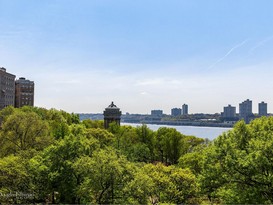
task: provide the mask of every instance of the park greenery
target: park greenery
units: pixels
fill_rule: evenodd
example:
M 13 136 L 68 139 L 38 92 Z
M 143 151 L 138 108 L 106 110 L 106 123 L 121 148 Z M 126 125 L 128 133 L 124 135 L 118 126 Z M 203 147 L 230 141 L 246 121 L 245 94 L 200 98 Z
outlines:
M 171 128 L 163 127 L 154 132 L 144 125 L 138 127 L 122 126 L 112 123 L 108 130 L 104 129 L 102 121 L 80 120 L 78 115 L 57 110 L 32 107 L 26 107 L 18 108 L 8 107 L 0 111 L 0 203 L 6 204 L 15 203 L 56 203 L 79 204 L 91 203 L 100 204 L 227 204 L 273 204 L 273 117 L 255 119 L 248 125 L 241 121 L 236 124 L 233 129 L 210 141 L 192 136 L 186 136 Z

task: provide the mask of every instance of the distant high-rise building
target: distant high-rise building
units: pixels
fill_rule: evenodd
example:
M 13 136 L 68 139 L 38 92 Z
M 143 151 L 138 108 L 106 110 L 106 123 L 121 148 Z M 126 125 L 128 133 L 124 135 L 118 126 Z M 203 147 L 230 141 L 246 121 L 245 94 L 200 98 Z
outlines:
M 180 116 L 182 113 L 182 109 L 180 108 L 175 108 L 171 109 L 171 115 L 174 116 Z
M 122 114 L 119 108 L 112 102 L 106 109 L 105 107 L 104 116 L 104 127 L 105 129 L 109 128 L 109 124 L 113 122 L 115 122 L 119 125 L 120 125 L 120 121 L 121 115 Z
M 163 115 L 163 111 L 161 110 L 151 110 L 151 115 L 154 116 L 162 116 Z
M 182 115 L 188 115 L 188 105 L 187 104 L 183 104 L 182 107 Z
M 236 116 L 236 107 L 234 107 L 230 105 L 226 106 L 228 107 L 224 107 L 223 117 L 226 118 L 235 118 Z
M 250 122 L 250 118 L 253 117 L 252 108 L 252 101 L 248 99 L 247 100 L 239 104 L 239 115 L 240 119 L 244 119 L 246 123 L 249 123 Z
M 259 114 L 258 112 L 259 116 L 267 116 L 267 103 L 266 103 L 262 101 L 262 102 L 258 104 L 258 108 Z
M 26 79 L 22 77 L 15 81 L 15 107 L 19 108 L 23 106 L 33 106 L 34 104 L 34 82 Z
M 0 109 L 2 109 L 8 106 L 14 106 L 15 98 L 15 78 L 16 76 L 12 74 L 6 72 L 6 69 L 2 67 L 0 67 Z
M 231 123 L 235 123 L 239 119 L 236 115 L 236 107 L 234 106 L 229 105 L 226 107 L 224 107 L 224 111 L 221 114 L 221 120 L 223 120 L 225 122 Z

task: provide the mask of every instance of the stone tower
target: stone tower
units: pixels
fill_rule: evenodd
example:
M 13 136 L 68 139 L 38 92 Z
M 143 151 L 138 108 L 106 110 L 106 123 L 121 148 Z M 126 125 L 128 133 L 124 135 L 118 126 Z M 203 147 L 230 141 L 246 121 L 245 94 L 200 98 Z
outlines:
M 106 129 L 108 128 L 110 123 L 112 122 L 116 122 L 119 126 L 120 124 L 121 112 L 119 108 L 112 102 L 106 109 L 105 107 L 104 116 L 104 128 Z

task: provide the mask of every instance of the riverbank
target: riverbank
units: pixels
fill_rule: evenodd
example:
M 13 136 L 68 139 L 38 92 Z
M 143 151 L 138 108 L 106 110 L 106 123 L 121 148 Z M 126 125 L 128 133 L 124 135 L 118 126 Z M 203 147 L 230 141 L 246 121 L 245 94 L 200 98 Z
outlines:
M 151 121 L 145 120 L 140 122 L 130 121 L 126 121 L 128 120 L 122 122 L 127 123 L 145 124 L 163 125 L 181 126 L 188 126 L 205 127 L 211 127 L 228 128 L 232 128 L 233 126 L 233 124 L 223 123 L 219 123 L 203 121 L 183 121 L 185 122 L 177 121 Z

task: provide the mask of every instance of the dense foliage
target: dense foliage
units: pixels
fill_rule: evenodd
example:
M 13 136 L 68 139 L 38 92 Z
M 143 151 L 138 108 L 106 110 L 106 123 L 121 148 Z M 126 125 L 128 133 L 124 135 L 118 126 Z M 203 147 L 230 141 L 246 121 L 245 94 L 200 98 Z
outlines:
M 84 203 L 107 204 L 156 204 L 160 203 L 177 204 L 186 203 L 190 204 L 213 203 L 217 204 L 232 203 L 273 203 L 273 118 L 262 118 L 254 120 L 248 125 L 241 121 L 235 125 L 234 129 L 220 136 L 212 142 L 192 136 L 186 136 L 171 128 L 162 127 L 156 131 L 152 131 L 145 125 L 134 128 L 130 126 L 118 126 L 114 123 L 110 125 L 109 130 L 104 130 L 102 121 L 85 120 L 81 122 L 76 114 L 71 114 L 53 109 L 49 110 L 35 107 L 24 107 L 19 109 L 8 107 L 0 111 L 0 120 L 1 124 L 0 135 L 0 203 L 64 203 L 75 204 Z

